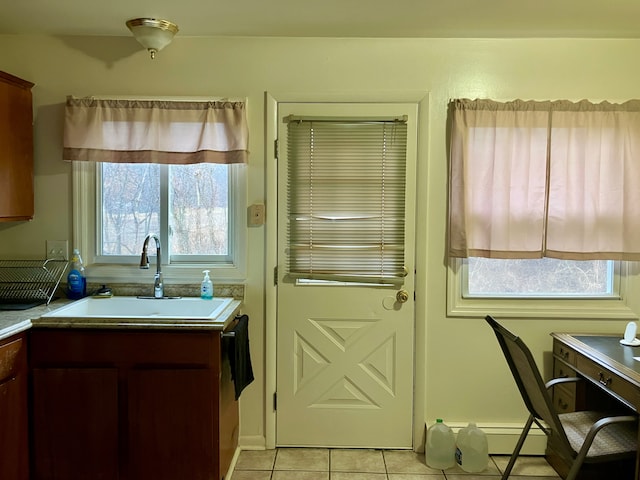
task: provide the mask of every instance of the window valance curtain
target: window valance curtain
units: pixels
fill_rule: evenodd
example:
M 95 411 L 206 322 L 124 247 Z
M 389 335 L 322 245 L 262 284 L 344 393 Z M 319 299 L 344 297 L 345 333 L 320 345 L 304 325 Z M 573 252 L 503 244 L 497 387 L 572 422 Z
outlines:
M 245 102 L 203 101 L 117 100 L 67 97 L 65 112 L 63 159 L 73 161 L 81 161 L 133 163 L 188 164 L 199 163 L 246 163 L 248 159 L 248 130 Z
M 541 102 L 520 100 L 502 103 L 489 100 L 458 99 L 450 102 L 451 137 L 450 154 L 449 255 L 453 257 L 534 258 L 640 260 L 640 101 L 634 100 L 622 104 L 560 101 Z

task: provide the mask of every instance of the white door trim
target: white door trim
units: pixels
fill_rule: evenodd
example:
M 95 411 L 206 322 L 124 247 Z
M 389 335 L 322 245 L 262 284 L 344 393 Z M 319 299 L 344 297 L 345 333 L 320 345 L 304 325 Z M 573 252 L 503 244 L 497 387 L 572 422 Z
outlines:
M 428 172 L 428 145 L 429 93 L 424 91 L 391 91 L 387 92 L 356 92 L 315 94 L 295 93 L 265 92 L 265 162 L 266 218 L 272 220 L 266 222 L 265 275 L 265 398 L 264 406 L 265 430 L 265 447 L 270 450 L 276 447 L 276 414 L 273 403 L 273 395 L 276 389 L 276 346 L 277 288 L 273 280 L 273 273 L 277 263 L 277 214 L 277 167 L 275 159 L 275 141 L 277 137 L 278 126 L 277 110 L 279 102 L 369 102 L 418 103 L 418 123 L 417 178 L 425 178 Z M 420 450 L 424 441 L 426 382 L 424 373 L 426 369 L 425 354 L 426 341 L 425 334 L 426 301 L 424 294 L 417 292 L 426 292 L 426 270 L 421 267 L 426 265 L 426 248 L 417 248 L 415 261 L 417 270 L 415 280 L 416 301 L 415 306 L 415 346 L 413 444 L 415 450 Z M 418 215 L 426 216 L 427 195 L 425 189 L 418 189 L 416 201 Z M 426 222 L 416 222 L 416 245 L 426 245 Z

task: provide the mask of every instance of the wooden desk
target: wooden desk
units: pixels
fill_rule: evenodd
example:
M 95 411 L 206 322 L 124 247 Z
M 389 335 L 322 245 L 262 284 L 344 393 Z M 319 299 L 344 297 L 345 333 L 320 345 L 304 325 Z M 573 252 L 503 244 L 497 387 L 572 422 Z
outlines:
M 640 414 L 640 361 L 634 360 L 634 356 L 640 357 L 640 347 L 623 346 L 619 342 L 621 335 L 603 335 L 552 333 L 553 341 L 554 377 L 569 376 L 579 376 L 588 381 L 586 388 L 570 390 L 558 388 L 554 395 L 554 402 L 561 412 L 579 410 L 586 408 L 602 408 L 607 399 L 614 399 L 616 403 Z M 640 470 L 637 456 L 635 470 L 635 479 L 640 480 Z

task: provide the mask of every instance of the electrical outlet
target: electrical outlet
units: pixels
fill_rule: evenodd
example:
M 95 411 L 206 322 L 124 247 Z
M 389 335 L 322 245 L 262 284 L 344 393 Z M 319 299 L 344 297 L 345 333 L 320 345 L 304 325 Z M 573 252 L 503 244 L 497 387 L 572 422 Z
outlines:
M 68 244 L 68 240 L 46 240 L 46 259 L 58 259 L 67 260 L 69 259 Z
M 249 226 L 259 226 L 265 223 L 265 204 L 254 204 L 249 207 L 248 212 L 249 222 Z

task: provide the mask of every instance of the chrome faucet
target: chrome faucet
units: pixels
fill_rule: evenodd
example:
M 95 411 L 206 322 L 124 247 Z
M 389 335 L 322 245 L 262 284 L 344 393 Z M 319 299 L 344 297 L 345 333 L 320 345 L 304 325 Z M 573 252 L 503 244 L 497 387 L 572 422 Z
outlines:
M 155 239 L 156 249 L 157 270 L 154 278 L 154 298 L 164 298 L 164 290 L 163 277 L 161 269 L 162 262 L 161 257 L 161 246 L 159 237 L 154 234 L 148 234 L 144 241 L 140 264 L 140 269 L 149 269 L 149 262 L 147 254 L 148 244 L 151 238 Z

